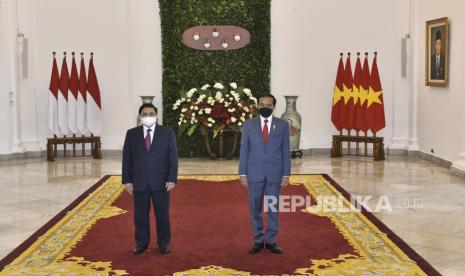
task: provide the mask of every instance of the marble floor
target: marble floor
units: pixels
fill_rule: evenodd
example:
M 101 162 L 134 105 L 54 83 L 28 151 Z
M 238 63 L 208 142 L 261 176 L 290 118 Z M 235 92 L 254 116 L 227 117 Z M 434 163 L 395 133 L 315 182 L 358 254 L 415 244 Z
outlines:
M 415 157 L 397 156 L 388 156 L 386 162 L 374 162 L 370 159 L 347 157 L 333 160 L 325 155 L 306 156 L 301 160 L 293 160 L 293 173 L 327 173 L 353 195 L 373 196 L 368 205 L 373 208 L 380 197 L 387 197 L 393 207 L 393 211 L 376 213 L 379 218 L 444 275 L 465 275 L 465 179 L 451 175 L 448 169 Z M 108 156 L 101 160 L 79 159 L 58 160 L 50 163 L 41 158 L 4 161 L 0 161 L 0 259 L 7 254 L 105 174 L 120 174 L 121 161 L 119 156 Z M 237 160 L 221 161 L 182 159 L 180 163 L 180 174 L 196 173 L 201 174 L 237 174 Z

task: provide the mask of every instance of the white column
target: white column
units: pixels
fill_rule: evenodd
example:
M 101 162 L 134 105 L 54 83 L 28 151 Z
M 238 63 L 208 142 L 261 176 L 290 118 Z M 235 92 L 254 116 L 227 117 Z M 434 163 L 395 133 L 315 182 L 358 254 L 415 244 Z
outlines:
M 7 45 L 8 46 L 7 28 L 6 28 L 8 20 L 7 16 L 6 3 L 5 1 L 0 1 L 0 123 L 3 131 L 0 132 L 0 154 L 6 154 L 10 153 L 11 143 L 11 121 L 9 109 L 10 107 L 10 87 L 9 80 L 10 82 L 9 74 Z
M 6 129 L 6 134 L 5 138 L 8 142 L 7 146 L 2 149 L 2 153 L 8 153 L 23 152 L 21 141 L 21 134 L 19 126 L 20 122 L 20 107 L 17 100 L 19 95 L 18 74 L 19 70 L 17 58 L 18 54 L 16 38 L 17 34 L 17 0 L 4 0 L 0 2 L 1 7 L 0 26 L 0 30 L 2 37 L 2 61 L 4 76 L 2 73 L 2 79 L 4 82 L 2 85 L 2 99 L 6 94 L 6 104 L 5 109 L 2 108 L 1 112 L 4 112 L 8 121 Z
M 401 39 L 406 37 L 410 32 L 410 8 L 409 1 L 401 0 L 395 0 L 395 15 L 393 19 L 395 25 L 394 30 L 393 52 L 394 56 L 393 65 L 393 77 L 393 84 L 394 90 L 392 94 L 392 110 L 386 110 L 386 115 L 391 114 L 392 124 L 392 138 L 388 141 L 387 146 L 388 149 L 408 149 L 409 123 L 407 119 L 409 116 L 409 93 L 406 92 L 411 90 L 411 83 L 412 75 L 408 72 L 407 76 L 402 76 L 401 68 L 402 64 L 401 47 Z M 411 55 L 407 56 L 408 61 L 407 65 L 409 68 L 412 64 L 410 59 Z M 412 43 L 408 38 L 407 43 L 407 47 Z
M 424 25 L 416 24 L 419 22 L 418 13 L 418 0 L 409 0 L 410 10 L 410 30 L 409 55 L 410 59 L 408 63 L 409 67 L 408 71 L 410 76 L 409 81 L 409 89 L 408 93 L 409 97 L 409 121 L 408 148 L 409 151 L 417 151 L 419 148 L 417 134 L 417 127 L 418 123 L 417 119 L 418 107 L 418 78 L 423 69 L 423 68 L 419 69 L 419 60 L 418 55 L 423 53 L 418 53 L 419 45 L 416 43 L 424 43 L 417 41 L 418 33 L 423 30 Z
M 44 146 L 41 146 L 38 136 L 38 123 L 37 80 L 35 56 L 35 11 L 36 1 L 32 0 L 17 0 L 17 32 L 25 36 L 16 41 L 16 47 L 17 79 L 18 87 L 17 100 L 19 116 L 18 125 L 21 136 L 21 143 L 23 150 L 28 152 L 33 151 L 45 150 Z M 23 68 L 27 68 L 27 75 L 24 75 Z M 23 55 L 25 55 L 26 59 L 22 59 Z M 22 47 L 27 44 L 27 47 Z
M 130 87 L 129 96 L 131 100 L 131 114 L 134 124 L 139 107 L 142 103 L 139 96 L 155 96 L 154 100 L 154 104 L 158 109 L 158 113 L 159 121 L 162 122 L 163 107 L 161 89 L 162 91 L 162 76 L 161 31 L 158 1 L 146 0 L 140 0 L 136 1 L 128 1 L 128 17 L 129 43 L 128 47 L 129 51 L 128 60 L 129 65 Z

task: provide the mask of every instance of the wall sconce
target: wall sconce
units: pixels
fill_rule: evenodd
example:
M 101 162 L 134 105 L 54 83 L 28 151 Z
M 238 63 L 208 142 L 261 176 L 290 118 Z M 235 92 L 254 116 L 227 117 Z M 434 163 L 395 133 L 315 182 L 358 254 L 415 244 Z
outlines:
M 200 39 L 200 36 L 197 32 L 193 34 L 193 38 L 196 42 L 197 41 Z
M 212 32 L 212 36 L 215 38 L 217 38 L 219 36 L 219 32 L 215 27 Z
M 206 49 L 210 48 L 211 45 L 209 41 L 207 40 L 205 40 L 203 45 Z
M 237 42 L 238 42 L 242 39 L 241 38 L 240 34 L 235 34 L 234 36 L 234 40 Z

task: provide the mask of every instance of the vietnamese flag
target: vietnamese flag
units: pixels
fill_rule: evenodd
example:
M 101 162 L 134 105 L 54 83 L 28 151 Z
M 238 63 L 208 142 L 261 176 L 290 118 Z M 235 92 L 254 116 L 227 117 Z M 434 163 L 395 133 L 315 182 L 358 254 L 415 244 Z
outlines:
M 368 57 L 368 53 L 365 53 L 365 58 L 363 63 L 361 80 L 360 85 L 359 96 L 360 112 L 359 116 L 357 120 L 357 124 L 360 126 L 360 130 L 364 131 L 366 135 L 369 128 L 367 124 L 366 117 L 367 101 L 369 88 L 370 78 L 371 78 L 370 73 L 369 65 L 367 55 Z
M 352 111 L 354 110 L 352 97 L 353 79 L 351 67 L 350 52 L 346 60 L 345 68 L 344 72 L 343 93 L 344 105 L 340 117 L 340 121 L 341 127 L 349 131 L 353 128 L 353 122 L 349 121 L 353 116 L 349 114 L 354 112 Z
M 335 84 L 333 94 L 332 107 L 331 116 L 331 120 L 334 125 L 339 132 L 342 128 L 340 124 L 340 117 L 341 111 L 344 105 L 342 98 L 343 86 L 344 70 L 342 56 L 343 55 L 341 52 L 341 58 L 340 56 L 337 72 Z
M 376 52 L 372 65 L 372 69 L 368 94 L 367 101 L 366 119 L 369 127 L 373 134 L 374 134 L 385 127 L 385 120 L 384 105 L 382 89 L 377 65 L 377 57 Z
M 356 131 L 362 130 L 364 122 L 364 112 L 362 109 L 362 107 L 360 99 L 360 91 L 363 74 L 362 69 L 359 53 L 357 53 L 357 57 L 355 69 L 354 74 L 353 93 L 354 109 L 353 122 L 354 122 L 353 126 Z

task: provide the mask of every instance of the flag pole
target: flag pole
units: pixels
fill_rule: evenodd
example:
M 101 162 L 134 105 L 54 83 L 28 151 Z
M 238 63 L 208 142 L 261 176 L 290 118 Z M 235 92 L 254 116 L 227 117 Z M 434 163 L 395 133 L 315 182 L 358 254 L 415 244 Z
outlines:
M 94 155 L 95 145 L 95 144 L 93 141 L 91 144 L 91 154 Z M 93 59 L 93 52 L 90 52 L 91 60 Z M 93 133 L 91 131 L 91 137 L 94 137 Z
M 368 155 L 368 146 L 366 140 L 367 139 L 365 139 L 364 148 L 364 154 L 366 158 Z M 365 138 L 366 138 L 368 137 L 368 130 L 365 130 L 364 133 Z M 367 59 L 369 54 L 368 52 L 365 52 L 365 58 Z M 366 127 L 366 123 L 365 121 L 365 125 Z
M 339 135 L 342 136 L 343 135 L 343 131 L 342 127 L 339 131 Z M 343 52 L 340 52 L 340 57 L 342 60 L 343 56 Z M 342 152 L 342 149 L 341 150 Z
M 64 152 L 64 157 L 66 157 L 66 141 L 64 141 L 64 148 L 63 146 Z M 66 59 L 66 54 L 67 54 L 65 50 L 63 53 L 63 54 Z M 63 133 L 63 137 L 65 138 L 67 137 L 66 133 Z
M 76 145 L 73 141 L 73 157 L 77 156 L 76 155 Z M 72 55 L 73 60 L 75 57 L 75 53 L 73 50 Z M 75 133 L 73 133 L 73 138 L 74 138 L 76 137 Z
M 367 143 L 365 138 L 364 149 L 364 154 L 366 158 L 368 155 L 368 148 Z M 367 133 L 369 132 L 367 130 L 366 132 L 365 130 L 364 135 L 366 139 L 368 137 Z
M 85 144 L 86 143 L 82 142 L 81 147 L 81 156 L 85 156 Z M 81 59 L 83 58 L 84 54 L 84 52 L 81 52 L 80 55 L 81 55 Z M 82 133 L 81 137 L 83 138 L 85 137 L 84 133 Z
M 348 140 L 348 155 L 351 155 L 351 142 L 352 141 Z M 349 138 L 351 135 L 351 129 L 347 129 L 347 134 Z M 348 51 L 348 57 L 350 61 L 350 59 L 351 53 L 349 52 Z
M 375 60 L 377 57 L 377 51 L 374 51 Z M 373 137 L 376 137 L 376 132 L 373 132 Z
M 359 142 L 358 137 L 359 139 L 359 130 L 356 130 L 356 155 L 358 156 L 360 155 Z M 357 59 L 359 58 L 360 54 L 360 52 L 357 52 Z M 360 83 L 359 84 L 360 86 Z
M 54 147 L 54 151 L 53 156 L 56 157 L 57 155 L 57 145 L 55 142 L 53 146 Z M 53 51 L 52 54 L 52 55 L 55 60 L 56 55 L 56 51 Z M 57 139 L 57 136 L 55 132 L 54 135 L 54 139 Z M 58 116 L 57 114 L 55 115 Z M 54 112 L 56 113 L 58 112 Z
M 57 147 L 57 146 L 58 145 L 54 144 L 55 157 L 56 157 Z M 56 56 L 56 51 L 53 51 L 52 53 L 54 60 Z M 58 118 L 57 110 L 55 110 L 56 115 Z M 57 136 L 55 133 L 54 136 L 55 140 L 57 137 Z M 56 122 L 58 125 L 58 120 Z

